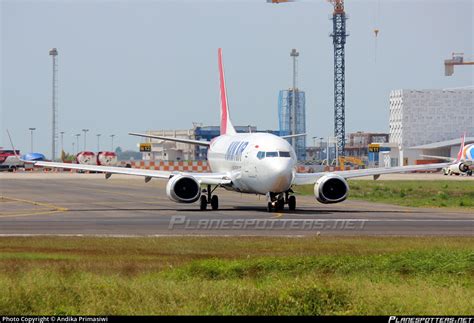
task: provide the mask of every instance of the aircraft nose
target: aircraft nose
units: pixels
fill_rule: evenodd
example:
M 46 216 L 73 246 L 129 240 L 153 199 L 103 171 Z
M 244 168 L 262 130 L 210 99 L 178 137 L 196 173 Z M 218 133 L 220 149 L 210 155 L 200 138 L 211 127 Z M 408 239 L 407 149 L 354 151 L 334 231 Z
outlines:
M 279 159 L 272 160 L 272 163 L 268 166 L 271 170 L 272 175 L 271 186 L 268 191 L 275 192 L 279 192 L 286 191 L 290 187 L 293 177 L 293 171 L 291 161 L 288 159 Z

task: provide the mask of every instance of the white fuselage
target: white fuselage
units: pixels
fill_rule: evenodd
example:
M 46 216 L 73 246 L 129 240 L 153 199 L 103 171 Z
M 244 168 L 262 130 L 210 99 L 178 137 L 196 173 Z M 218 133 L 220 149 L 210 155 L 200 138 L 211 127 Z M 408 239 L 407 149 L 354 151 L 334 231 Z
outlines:
M 291 187 L 296 171 L 296 155 L 291 145 L 286 140 L 272 134 L 264 133 L 243 133 L 245 134 L 227 135 L 222 135 L 212 140 L 208 152 L 208 162 L 212 172 L 227 173 L 232 181 L 231 189 L 241 192 L 261 194 L 286 192 Z

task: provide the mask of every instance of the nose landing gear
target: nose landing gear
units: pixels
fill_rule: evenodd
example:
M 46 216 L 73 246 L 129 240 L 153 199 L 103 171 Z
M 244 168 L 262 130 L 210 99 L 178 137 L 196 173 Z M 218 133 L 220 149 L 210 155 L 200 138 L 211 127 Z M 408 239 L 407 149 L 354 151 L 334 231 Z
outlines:
M 284 205 L 288 203 L 288 209 L 293 212 L 296 208 L 296 196 L 292 195 L 289 194 L 294 192 L 290 189 L 288 192 L 276 194 L 271 192 L 267 193 L 267 201 L 268 199 L 267 207 L 267 211 L 270 212 L 274 212 L 281 211 L 284 209 Z

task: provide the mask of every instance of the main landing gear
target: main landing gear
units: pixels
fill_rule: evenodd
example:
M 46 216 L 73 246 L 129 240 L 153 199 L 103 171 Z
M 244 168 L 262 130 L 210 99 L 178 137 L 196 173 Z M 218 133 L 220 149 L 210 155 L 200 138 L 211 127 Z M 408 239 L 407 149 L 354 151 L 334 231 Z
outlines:
M 203 190 L 203 193 L 200 198 L 200 210 L 203 211 L 207 209 L 207 204 L 211 204 L 212 211 L 213 210 L 217 210 L 219 205 L 218 195 L 212 195 L 212 194 L 216 189 L 219 186 L 215 186 L 212 190 L 211 185 L 207 185 L 207 190 Z M 205 195 L 207 192 L 207 198 L 206 195 Z
M 268 193 L 267 196 L 268 201 L 267 206 L 268 213 L 269 212 L 274 212 L 281 211 L 284 209 L 284 205 L 287 204 L 290 211 L 294 211 L 296 208 L 296 196 L 292 195 L 289 194 L 294 192 L 290 189 L 288 192 L 276 194 L 274 193 Z

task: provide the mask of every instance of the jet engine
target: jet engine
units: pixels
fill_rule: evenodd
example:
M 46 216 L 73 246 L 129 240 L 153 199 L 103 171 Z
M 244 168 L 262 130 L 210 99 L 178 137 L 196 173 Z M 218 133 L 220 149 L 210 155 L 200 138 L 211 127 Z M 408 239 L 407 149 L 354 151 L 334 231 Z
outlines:
M 347 181 L 342 177 L 338 175 L 334 174 L 328 174 L 318 179 L 314 187 L 314 192 L 316 199 L 320 202 L 325 204 L 342 202 L 348 197 L 349 187 Z
M 180 203 L 192 203 L 196 201 L 200 198 L 201 194 L 201 188 L 199 183 L 194 177 L 186 175 L 174 175 L 168 182 L 166 188 L 166 193 L 169 198 L 173 201 Z
M 464 173 L 469 171 L 470 168 L 469 165 L 467 165 L 463 163 L 460 163 L 456 166 L 458 166 L 460 172 Z

